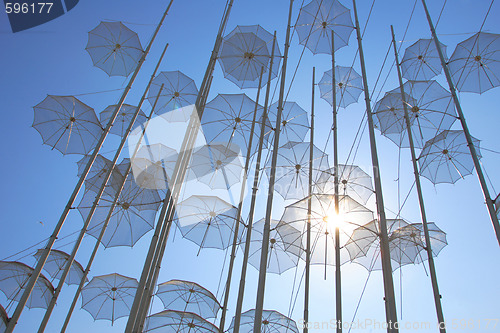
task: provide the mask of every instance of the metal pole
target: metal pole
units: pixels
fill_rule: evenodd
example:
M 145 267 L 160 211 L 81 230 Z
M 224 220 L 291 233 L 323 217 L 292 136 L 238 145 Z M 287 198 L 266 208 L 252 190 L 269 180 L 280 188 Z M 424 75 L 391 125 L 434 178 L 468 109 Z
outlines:
M 426 252 L 427 250 L 429 268 L 430 272 L 435 304 L 438 320 L 440 333 L 444 333 L 446 332 L 444 319 L 441 302 L 441 297 L 438 286 L 437 278 L 431 244 L 424 202 L 421 185 L 419 173 L 412 132 L 411 129 L 411 124 L 407 107 L 401 71 L 393 26 L 391 24 L 391 30 L 397 70 L 400 87 L 401 96 L 404 110 L 404 114 L 408 136 L 412 160 L 416 186 L 419 202 L 422 222 L 426 244 Z
M 234 317 L 234 325 L 233 329 L 235 333 L 239 332 L 241 317 L 245 285 L 246 273 L 248 265 L 251 238 L 254 216 L 259 179 L 264 139 L 266 128 L 266 124 L 268 117 L 267 113 L 271 86 L 271 80 L 275 49 L 276 41 L 276 32 L 274 32 L 273 44 L 272 49 L 271 58 L 269 66 L 269 74 L 267 84 L 266 93 L 260 131 L 259 144 L 257 150 L 257 157 L 254 175 L 251 200 L 248 219 L 246 239 L 245 243 L 242 266 L 239 287 L 235 316 Z
M 276 118 L 276 127 L 274 131 L 274 143 L 271 164 L 269 183 L 268 195 L 262 245 L 257 295 L 254 325 L 254 333 L 260 333 L 261 329 L 265 287 L 266 274 L 269 240 L 271 217 L 274 193 L 276 171 L 277 157 L 279 146 L 279 142 L 281 123 L 281 117 L 284 104 L 285 83 L 286 75 L 288 52 L 290 44 L 290 37 L 291 23 L 293 4 L 293 0 L 290 1 L 287 30 L 286 34 L 280 88 L 277 113 Z
M 463 111 L 456 92 L 445 58 L 441 49 L 439 41 L 427 7 L 425 0 L 421 0 L 427 17 L 428 22 L 441 62 L 456 108 L 467 142 L 481 186 L 487 207 L 497 239 L 500 245 L 500 226 L 498 217 L 496 213 L 492 198 L 490 195 L 489 191 L 475 147 L 472 141 L 472 137 L 468 128 Z
M 72 206 L 97 155 L 117 115 L 124 102 L 141 67 L 144 62 L 170 8 L 174 0 L 171 0 L 160 21 L 150 41 L 137 65 L 137 66 L 128 83 L 115 109 L 91 156 L 68 202 L 65 207 L 61 216 L 45 248 L 44 252 L 40 257 L 27 285 L 13 315 L 12 315 L 5 333 L 11 333 L 14 329 L 39 276 L 61 229 Z
M 384 285 L 386 312 L 386 318 L 388 326 L 387 331 L 390 333 L 398 333 L 397 317 L 392 270 L 391 266 L 386 217 L 383 199 L 381 181 L 379 171 L 379 164 L 376 146 L 375 134 L 371 106 L 370 96 L 368 87 L 367 76 L 362 45 L 362 40 L 356 5 L 356 0 L 353 0 L 353 6 L 358 44 L 364 89 L 365 100 L 371 151 L 372 164 L 374 176 L 374 180 L 376 200 L 380 234 L 380 247 Z

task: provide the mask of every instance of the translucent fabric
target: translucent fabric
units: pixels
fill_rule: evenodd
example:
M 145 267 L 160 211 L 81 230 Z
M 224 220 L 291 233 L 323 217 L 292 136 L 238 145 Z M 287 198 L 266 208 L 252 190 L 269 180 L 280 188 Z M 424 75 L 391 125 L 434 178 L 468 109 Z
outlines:
M 334 237 L 336 228 L 339 228 L 340 234 L 340 246 L 342 247 L 351 240 L 351 233 L 357 227 L 365 224 L 369 221 L 373 220 L 373 212 L 348 196 L 339 196 L 339 215 L 335 210 L 335 195 L 315 194 L 286 207 L 280 223 L 277 228 L 279 232 L 282 225 L 290 225 L 301 231 L 304 236 L 307 230 L 307 223 L 311 224 L 311 236 L 312 243 L 311 252 L 311 264 L 318 264 L 331 265 L 335 264 L 335 258 L 333 252 L 335 244 Z M 341 250 L 341 265 L 349 260 L 349 255 L 345 250 Z M 309 200 L 311 200 L 311 212 L 310 221 L 308 214 Z M 306 248 L 306 240 L 303 236 L 302 243 L 302 247 Z
M 156 294 L 161 300 L 165 309 L 170 310 L 185 311 L 194 313 L 204 318 L 212 318 L 216 317 L 218 312 L 221 307 L 216 298 L 212 293 L 198 284 L 190 281 L 172 280 L 158 285 L 158 288 Z
M 422 148 L 425 142 L 439 133 L 440 131 L 449 129 L 457 119 L 454 103 L 450 93 L 435 81 L 408 81 L 403 84 L 405 102 L 409 116 L 414 146 L 417 148 Z M 374 108 L 377 120 L 375 122 L 383 134 L 400 147 L 405 148 L 409 147 L 408 133 L 404 116 L 404 109 L 399 86 L 385 95 L 383 99 L 378 102 Z
M 429 237 L 431 244 L 431 248 L 433 257 L 436 257 L 447 244 L 446 233 L 439 228 L 435 223 L 429 221 L 428 226 Z M 421 244 L 419 253 L 416 258 L 415 263 L 419 263 L 423 261 L 428 260 L 428 256 L 426 250 L 426 244 L 424 230 L 422 223 L 413 223 L 408 226 L 418 231 L 414 234 L 410 233 L 406 235 L 415 243 Z
M 129 125 L 137 110 L 138 107 L 126 104 L 123 104 L 119 111 L 111 128 L 109 133 L 117 135 L 123 137 L 126 133 L 126 131 Z M 111 105 L 104 109 L 99 115 L 101 123 L 106 125 L 114 112 L 115 112 L 117 105 Z M 140 109 L 137 117 L 131 130 L 143 124 L 147 121 L 147 117 Z
M 290 141 L 299 142 L 303 141 L 309 129 L 309 120 L 307 112 L 300 107 L 296 102 L 284 102 L 281 118 L 280 137 L 280 142 L 286 142 Z M 276 129 L 276 123 L 278 107 L 278 102 L 275 102 L 269 107 L 268 116 L 272 130 Z
M 261 333 L 292 333 L 290 332 L 298 333 L 299 331 L 295 322 L 291 319 L 276 311 L 272 310 L 263 310 L 262 317 Z M 255 309 L 251 309 L 241 314 L 240 325 L 239 332 L 244 333 L 249 333 L 254 332 Z M 234 317 L 230 326 L 227 332 L 234 332 Z
M 241 221 L 236 221 L 237 212 L 237 208 L 217 197 L 213 196 L 192 196 L 176 205 L 176 212 L 178 217 L 176 221 L 181 232 L 184 238 L 188 239 L 203 248 L 210 248 L 225 249 L 230 245 L 236 223 L 241 223 Z M 239 228 L 240 232 L 244 228 Z
M 43 268 L 49 275 L 53 279 L 60 279 L 69 258 L 68 254 L 62 251 L 52 249 L 43 267 Z M 78 285 L 83 277 L 84 273 L 83 268 L 80 263 L 74 260 L 70 268 L 69 273 L 65 280 L 68 285 L 74 284 Z M 45 250 L 43 249 L 39 249 L 34 256 L 38 261 Z
M 289 142 L 278 149 L 278 153 L 276 167 L 275 189 L 285 200 L 292 199 L 301 199 L 308 195 L 310 162 L 310 143 L 306 142 Z M 328 160 L 328 155 L 313 145 L 312 176 L 313 183 L 318 179 L 321 173 L 329 167 Z M 269 159 L 266 165 L 266 173 L 270 177 L 271 169 L 271 159 Z
M 136 279 L 115 273 L 94 277 L 89 283 L 84 286 L 81 292 L 82 298 L 82 308 L 89 312 L 95 320 L 103 319 L 104 320 L 109 320 L 113 322 L 118 319 L 129 315 L 138 285 L 138 283 Z
M 9 320 L 8 316 L 4 308 L 0 305 L 0 332 L 4 332 L 6 329 L 8 324 L 8 320 Z
M 357 102 L 363 90 L 363 85 L 362 78 L 353 68 L 349 67 L 335 66 L 335 83 L 336 105 L 345 108 L 349 105 Z M 333 88 L 332 81 L 333 83 L 332 70 L 326 71 L 318 84 L 320 91 L 321 97 L 331 105 L 333 106 L 333 93 L 332 95 Z
M 228 189 L 232 186 L 241 182 L 243 167 L 242 161 L 239 157 L 240 149 L 237 145 L 233 145 L 225 143 L 202 146 L 193 152 L 189 167 L 190 171 L 195 175 L 198 181 L 208 185 L 212 189 Z
M 334 34 L 334 49 L 335 51 L 347 45 L 350 37 L 355 28 L 351 18 L 350 10 L 342 5 L 338 0 L 313 0 L 308 4 L 301 8 L 297 22 L 295 26 L 299 39 L 300 44 L 306 46 L 314 54 L 332 54 L 332 30 Z
M 23 263 L 10 261 L 0 261 L 0 289 L 9 300 L 18 302 L 21 298 L 24 292 L 24 288 L 33 273 L 33 269 Z M 28 299 L 26 306 L 31 309 L 34 308 L 40 308 L 47 309 L 54 293 L 54 289 L 52 285 L 46 277 L 40 274 Z
M 59 151 L 63 154 L 80 154 L 85 155 L 92 151 L 97 143 L 103 132 L 101 125 L 93 109 L 76 98 L 72 96 L 58 96 L 48 95 L 45 99 L 34 107 L 34 120 L 32 125 L 40 134 L 44 143 Z
M 348 165 L 338 164 L 338 170 L 339 194 L 349 196 L 356 201 L 365 205 L 374 192 L 371 175 L 370 176 L 359 167 L 354 165 Z M 335 168 L 330 168 L 320 173 L 319 177 L 316 182 L 312 192 L 318 194 L 335 194 Z
M 500 34 L 496 34 L 483 32 L 479 32 L 457 45 L 452 55 L 448 64 L 453 80 L 458 90 L 466 92 L 482 93 L 490 89 L 500 85 Z
M 435 45 L 434 39 L 420 39 L 419 40 L 407 48 L 406 49 L 401 64 L 402 76 L 409 80 L 416 80 L 423 81 L 430 80 L 441 73 L 442 67 L 438 51 Z M 440 43 L 440 47 L 446 59 L 446 46 Z
M 411 224 L 398 228 L 392 232 L 389 238 L 389 247 L 391 260 L 397 263 L 399 267 L 404 265 L 416 263 L 419 258 L 421 252 L 424 248 L 425 244 L 420 236 L 421 232 L 415 225 Z
M 202 129 L 208 144 L 215 142 L 227 142 L 239 146 L 242 155 L 246 157 L 250 140 L 252 124 L 255 117 L 255 127 L 252 142 L 251 155 L 255 152 L 258 146 L 263 112 L 263 108 L 251 99 L 246 94 L 218 94 L 213 100 L 206 104 L 202 120 Z M 264 148 L 267 144 L 268 136 L 266 132 Z
M 109 169 L 112 168 L 112 161 L 111 161 L 99 154 L 98 154 L 87 176 L 84 184 L 86 190 L 91 190 L 97 194 L 102 185 Z M 123 181 L 123 176 L 120 171 L 116 168 L 114 168 L 109 179 L 107 184 L 109 188 L 109 194 L 113 189 L 116 193 L 119 190 Z M 89 161 L 90 157 L 91 156 L 87 155 L 77 162 L 78 168 L 78 177 L 82 177 L 81 176 Z
M 271 220 L 270 227 L 269 253 L 267 262 L 266 273 L 271 273 L 280 274 L 296 266 L 302 253 L 301 231 L 295 228 L 291 225 L 283 225 L 277 228 L 279 221 Z M 260 268 L 261 253 L 265 218 L 253 223 L 249 252 L 248 262 L 259 271 Z M 245 246 L 244 242 L 241 246 Z
M 218 59 L 225 77 L 241 88 L 257 88 L 262 68 L 264 67 L 262 82 L 263 87 L 266 83 L 268 77 L 274 37 L 259 25 L 253 25 L 249 26 L 237 26 L 234 30 L 224 37 Z M 274 79 L 278 74 L 281 55 L 277 43 L 275 45 L 271 79 Z
M 135 181 L 138 186 L 145 189 L 156 190 L 163 190 L 168 188 L 168 181 L 172 175 L 178 158 L 178 154 L 175 150 L 160 143 L 142 146 L 132 158 L 132 169 Z
M 176 122 L 189 120 L 190 113 L 180 117 L 180 113 L 173 113 L 171 117 L 165 114 L 170 111 L 194 104 L 195 104 L 198 94 L 198 90 L 194 81 L 180 71 L 163 71 L 155 77 L 152 83 L 147 97 L 152 107 L 158 97 L 158 100 L 155 107 L 155 111 L 158 115 L 162 115 L 168 121 Z M 163 90 L 159 91 L 163 83 Z
M 466 139 L 464 132 L 460 130 L 447 130 L 442 132 L 427 142 L 422 150 L 418 160 L 421 176 L 425 177 L 435 184 L 442 183 L 454 183 L 458 180 L 472 173 L 474 169 L 474 165 Z M 480 141 L 472 137 L 472 140 L 479 158 L 481 158 L 480 149 Z
M 94 66 L 100 68 L 110 76 L 122 76 L 126 77 L 132 73 L 136 68 L 143 54 L 143 50 L 137 34 L 120 22 L 102 22 L 95 28 L 89 32 L 88 41 L 86 49 L 92 59 Z
M 144 332 L 153 332 L 157 333 L 170 332 L 208 333 L 219 333 L 219 330 L 216 326 L 194 313 L 169 310 L 166 310 L 147 317 L 146 319 Z

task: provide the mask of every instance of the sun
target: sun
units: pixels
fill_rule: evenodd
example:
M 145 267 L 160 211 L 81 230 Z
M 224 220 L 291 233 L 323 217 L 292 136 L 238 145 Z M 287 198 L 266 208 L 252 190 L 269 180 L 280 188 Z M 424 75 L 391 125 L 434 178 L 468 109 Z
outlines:
M 347 223 L 345 219 L 346 217 L 344 212 L 343 211 L 339 211 L 338 215 L 333 209 L 333 211 L 329 211 L 328 214 L 323 217 L 323 221 L 326 223 L 327 227 L 334 229 L 337 228 L 341 230 L 346 227 Z

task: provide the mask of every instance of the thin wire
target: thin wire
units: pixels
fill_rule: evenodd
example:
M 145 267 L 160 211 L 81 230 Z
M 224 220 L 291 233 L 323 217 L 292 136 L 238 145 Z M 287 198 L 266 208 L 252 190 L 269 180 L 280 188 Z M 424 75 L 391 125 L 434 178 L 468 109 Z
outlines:
M 116 88 L 118 89 L 114 89 L 101 91 L 87 93 L 75 94 L 71 96 L 80 96 L 93 95 L 97 94 L 113 92 L 117 91 L 121 91 L 125 88 Z
M 354 323 L 356 316 L 360 306 L 362 300 L 368 283 L 369 279 L 371 275 L 372 271 L 368 271 L 368 275 L 364 285 L 359 299 L 354 313 L 351 322 Z M 353 326 L 354 325 L 350 325 L 348 333 L 350 333 Z

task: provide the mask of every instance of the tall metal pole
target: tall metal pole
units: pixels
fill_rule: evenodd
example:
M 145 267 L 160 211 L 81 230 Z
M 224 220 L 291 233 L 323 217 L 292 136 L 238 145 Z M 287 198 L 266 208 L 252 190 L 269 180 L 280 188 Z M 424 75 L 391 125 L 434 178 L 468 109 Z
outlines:
M 441 62 L 456 108 L 466 139 L 474 164 L 485 199 L 487 207 L 499 245 L 500 245 L 500 226 L 498 217 L 496 213 L 492 197 L 491 197 L 477 153 L 476 148 L 473 143 L 471 135 L 466 122 L 465 117 L 452 80 L 447 63 L 442 50 L 426 4 L 425 0 L 422 0 L 422 2 L 428 22 Z
M 284 104 L 285 82 L 289 47 L 290 45 L 290 36 L 293 2 L 295 0 L 290 0 L 287 28 L 283 58 L 282 72 L 280 86 L 277 115 L 276 116 L 276 127 L 274 131 L 274 141 L 271 164 L 268 193 L 265 221 L 263 233 L 262 247 L 260 264 L 257 296 L 254 325 L 254 333 L 260 333 L 261 329 L 264 300 L 266 273 L 269 244 L 271 216 L 273 203 L 277 160 L 279 145 L 279 141 L 281 126 L 281 117 Z
M 150 41 L 138 63 L 136 68 L 129 81 L 113 113 L 110 118 L 108 123 L 94 149 L 84 170 L 81 175 L 79 180 L 73 191 L 53 232 L 48 241 L 43 253 L 40 257 L 32 274 L 19 301 L 15 311 L 10 320 L 5 332 L 10 333 L 13 331 L 40 274 L 61 229 L 67 217 L 91 167 L 95 160 L 99 151 L 103 144 L 105 139 L 111 128 L 126 98 L 139 72 L 164 21 L 174 0 L 171 0 L 166 9 Z
M 377 152 L 372 112 L 363 50 L 362 45 L 362 40 L 356 5 L 356 0 L 353 0 L 353 6 L 358 44 L 364 89 L 365 100 L 371 151 L 372 164 L 374 176 L 374 180 L 376 200 L 380 234 L 381 257 L 384 285 L 387 328 L 388 333 L 398 333 L 397 317 L 392 270 L 391 266 L 386 217 L 383 199 L 381 181 L 379 171 L 380 170 Z
M 416 186 L 419 202 L 420 210 L 426 245 L 426 250 L 428 258 L 429 270 L 430 272 L 435 304 L 438 320 L 440 333 L 446 333 L 445 322 L 441 304 L 441 296 L 439 292 L 438 284 L 430 238 L 422 190 L 421 185 L 419 172 L 415 150 L 412 131 L 411 130 L 411 124 L 406 101 L 401 71 L 393 26 L 391 24 L 391 30 L 396 64 L 400 88 L 401 97 L 403 105 L 405 119 L 411 154 Z
M 255 102 L 255 107 L 250 132 L 250 137 L 248 141 L 248 145 L 246 155 L 243 178 L 241 185 L 240 195 L 235 223 L 233 239 L 226 283 L 224 294 L 224 299 L 222 307 L 222 312 L 219 327 L 219 331 L 220 333 L 224 332 L 225 321 L 229 299 L 232 275 L 238 242 L 239 228 L 243 206 L 243 202 L 246 190 L 246 184 L 248 176 L 248 171 L 250 164 L 250 159 L 252 152 L 252 147 L 256 121 L 258 121 L 256 118 L 259 105 L 259 101 L 262 83 L 262 79 L 264 74 L 264 67 L 262 67 L 259 79 L 257 94 Z
M 271 85 L 272 73 L 276 41 L 276 32 L 274 32 L 273 44 L 269 69 L 264 107 L 260 128 L 259 143 L 257 150 L 257 156 L 254 175 L 251 199 L 248 220 L 246 238 L 244 250 L 237 302 L 234 320 L 234 328 L 233 326 L 234 333 L 239 333 L 245 285 L 246 273 L 248 265 L 251 238 L 257 194 L 258 189 L 262 155 L 265 133 L 266 135 L 266 123 L 268 119 L 268 115 L 267 113 L 269 101 Z

